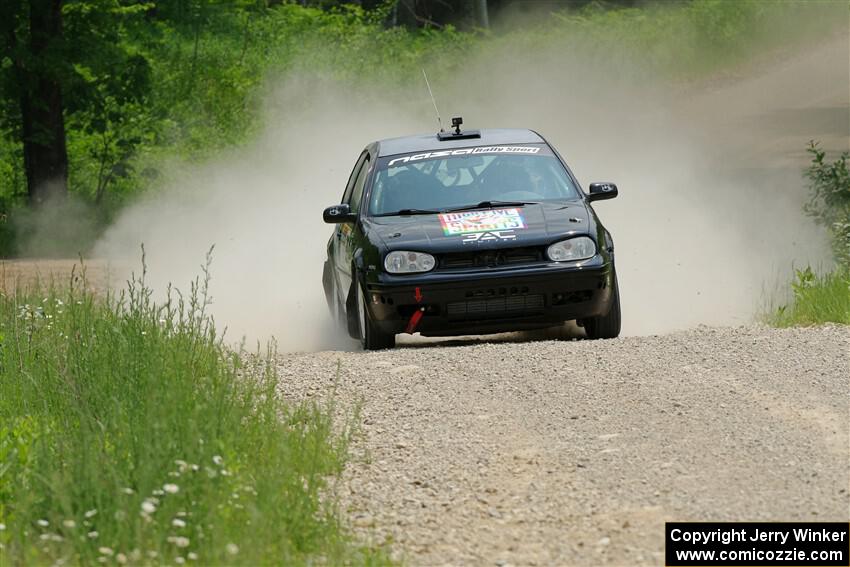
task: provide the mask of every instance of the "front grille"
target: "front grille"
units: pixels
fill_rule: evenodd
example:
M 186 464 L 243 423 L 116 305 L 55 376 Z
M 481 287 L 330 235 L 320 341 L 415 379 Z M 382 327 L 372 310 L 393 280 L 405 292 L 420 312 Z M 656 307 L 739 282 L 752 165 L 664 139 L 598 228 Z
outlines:
M 521 248 L 510 248 L 494 250 L 462 252 L 442 254 L 439 258 L 439 269 L 449 270 L 456 269 L 482 268 L 540 263 L 544 258 L 542 249 L 538 247 L 523 247 Z
M 544 307 L 544 297 L 540 295 L 512 295 L 510 296 L 501 296 L 484 299 L 475 299 L 462 302 L 449 303 L 446 308 L 447 316 L 451 319 L 483 319 L 527 315 L 541 313 Z

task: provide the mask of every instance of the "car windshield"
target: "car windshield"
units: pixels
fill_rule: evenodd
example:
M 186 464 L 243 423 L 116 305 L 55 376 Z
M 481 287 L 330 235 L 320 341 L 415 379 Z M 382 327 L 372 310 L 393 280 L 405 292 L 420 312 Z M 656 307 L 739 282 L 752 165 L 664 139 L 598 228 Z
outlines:
M 369 199 L 369 214 L 373 216 L 401 214 L 425 214 L 466 207 L 474 207 L 480 203 L 483 207 L 510 204 L 534 203 L 543 201 L 576 199 L 580 195 L 562 164 L 545 144 L 481 147 L 429 152 L 382 158 L 378 162 L 378 170 Z

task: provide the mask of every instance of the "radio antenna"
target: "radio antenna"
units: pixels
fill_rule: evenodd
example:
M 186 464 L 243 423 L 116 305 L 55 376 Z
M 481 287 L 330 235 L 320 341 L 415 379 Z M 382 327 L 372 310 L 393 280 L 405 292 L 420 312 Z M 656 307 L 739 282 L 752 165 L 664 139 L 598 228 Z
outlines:
M 437 107 L 436 101 L 434 96 L 426 73 L 424 68 L 422 68 L 423 77 L 424 77 L 428 91 L 432 101 L 434 107 L 440 130 L 441 133 L 444 132 L 439 111 Z

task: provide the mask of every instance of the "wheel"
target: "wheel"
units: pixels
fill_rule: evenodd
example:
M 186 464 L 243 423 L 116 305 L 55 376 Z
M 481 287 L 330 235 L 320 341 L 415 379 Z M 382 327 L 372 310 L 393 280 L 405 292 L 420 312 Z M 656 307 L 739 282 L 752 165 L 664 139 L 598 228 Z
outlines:
M 618 282 L 615 271 L 613 278 L 613 293 L 614 297 L 608 313 L 602 316 L 589 318 L 583 321 L 583 326 L 588 339 L 608 339 L 615 338 L 619 335 L 621 328 L 621 313 Z
M 372 320 L 366 308 L 366 300 L 361 284 L 355 284 L 357 289 L 357 316 L 359 327 L 359 332 L 361 344 L 364 350 L 377 350 L 390 349 L 395 347 L 395 334 L 390 334 L 382 332 Z

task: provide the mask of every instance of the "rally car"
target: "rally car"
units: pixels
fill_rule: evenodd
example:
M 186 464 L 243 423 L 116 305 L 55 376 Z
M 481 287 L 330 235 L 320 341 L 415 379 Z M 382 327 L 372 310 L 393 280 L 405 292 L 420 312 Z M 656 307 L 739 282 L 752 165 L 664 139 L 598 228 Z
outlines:
M 620 332 L 621 314 L 612 238 L 590 206 L 591 202 L 617 196 L 617 187 L 611 183 L 591 183 L 586 194 L 558 152 L 535 131 L 520 129 L 461 130 L 461 118 L 455 118 L 451 132 L 381 140 L 368 145 L 357 160 L 339 204 L 324 209 L 323 221 L 337 225 L 328 243 L 322 282 L 331 313 L 366 350 L 394 348 L 397 333 L 419 333 L 428 336 L 483 334 L 549 327 L 575 320 L 590 339 L 615 338 Z

